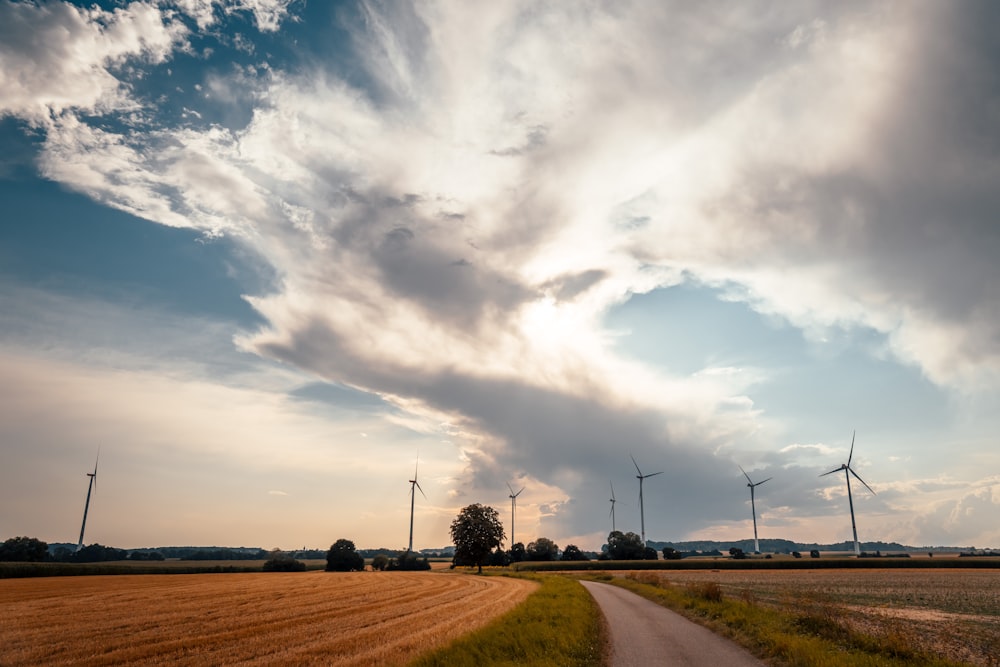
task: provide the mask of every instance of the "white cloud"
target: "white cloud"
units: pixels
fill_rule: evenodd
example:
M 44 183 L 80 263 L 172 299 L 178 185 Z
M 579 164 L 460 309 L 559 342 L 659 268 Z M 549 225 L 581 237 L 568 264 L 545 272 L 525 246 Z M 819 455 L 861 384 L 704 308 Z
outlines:
M 136 103 L 130 99 L 128 87 L 113 71 L 131 58 L 154 63 L 164 62 L 182 44 L 187 32 L 180 22 L 161 15 L 154 3 L 134 2 L 107 12 L 96 7 L 86 9 L 51 0 L 37 3 L 5 2 L 0 6 L 0 115 L 16 115 L 37 124 L 45 124 L 69 110 L 77 109 L 90 113 L 102 113 L 136 108 Z

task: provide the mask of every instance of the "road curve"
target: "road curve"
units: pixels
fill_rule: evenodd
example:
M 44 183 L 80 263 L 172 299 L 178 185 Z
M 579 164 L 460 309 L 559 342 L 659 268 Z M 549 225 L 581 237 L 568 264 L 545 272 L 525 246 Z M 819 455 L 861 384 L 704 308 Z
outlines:
M 611 646 L 610 667 L 629 667 L 643 665 L 670 665 L 674 667 L 763 667 L 763 663 L 737 644 L 702 627 L 674 612 L 620 587 L 588 581 L 581 581 L 601 608 L 607 622 Z

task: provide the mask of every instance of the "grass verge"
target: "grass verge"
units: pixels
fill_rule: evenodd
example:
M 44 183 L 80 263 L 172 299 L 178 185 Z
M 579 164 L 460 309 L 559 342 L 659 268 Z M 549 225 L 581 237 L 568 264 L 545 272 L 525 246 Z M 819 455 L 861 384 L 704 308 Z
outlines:
M 711 582 L 692 583 L 683 587 L 671 585 L 653 573 L 640 573 L 626 578 L 605 576 L 596 578 L 625 588 L 675 611 L 736 641 L 758 656 L 778 664 L 796 667 L 902 667 L 917 664 L 929 667 L 960 667 L 963 663 L 954 662 L 916 649 L 905 631 L 897 630 L 874 636 L 858 631 L 845 621 L 844 612 L 840 607 L 814 599 L 792 601 L 788 608 L 772 608 L 755 603 L 752 599 L 729 599 L 724 596 L 718 584 Z
M 411 667 L 478 667 L 485 664 L 492 665 L 600 667 L 605 648 L 605 634 L 599 609 L 592 598 L 578 581 L 558 576 L 521 575 L 540 582 L 540 587 L 522 604 L 483 628 L 459 639 L 446 647 L 425 655 L 411 663 Z

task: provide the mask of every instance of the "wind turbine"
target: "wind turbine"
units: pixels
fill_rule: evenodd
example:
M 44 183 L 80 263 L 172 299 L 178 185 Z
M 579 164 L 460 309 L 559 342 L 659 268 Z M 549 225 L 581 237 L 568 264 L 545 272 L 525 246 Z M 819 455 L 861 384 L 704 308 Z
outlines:
M 426 500 L 426 496 L 419 484 L 418 479 L 418 475 L 419 455 L 418 457 L 415 466 L 414 478 L 409 481 L 411 485 L 411 511 L 410 522 L 409 539 L 408 552 L 413 552 L 413 527 L 414 519 L 415 497 L 415 489 L 419 489 Z
M 612 532 L 616 531 L 615 522 L 615 513 L 614 509 L 616 501 L 613 488 L 613 483 L 610 483 L 611 489 L 611 497 L 610 499 L 611 507 L 609 515 L 612 520 Z
M 768 478 L 762 481 L 755 483 L 751 480 L 745 471 L 739 466 L 741 471 L 747 479 L 748 483 L 747 485 L 750 489 L 754 531 L 754 553 L 760 553 L 759 545 L 755 509 L 755 487 L 761 485 L 773 478 Z
M 92 491 L 96 485 L 96 479 L 99 460 L 99 456 L 100 450 L 98 450 L 97 458 L 95 461 L 94 473 L 87 473 L 89 480 L 84 512 L 78 544 L 76 550 L 78 551 L 82 549 L 84 540 L 84 535 L 91 494 Z
M 853 450 L 856 431 L 852 433 L 852 441 L 848 461 L 837 468 L 826 473 L 820 474 L 821 477 L 838 472 L 843 469 L 846 478 L 854 541 L 854 550 L 856 556 L 860 556 L 860 547 L 857 535 L 856 525 L 851 491 L 850 476 L 853 475 L 859 481 L 875 496 L 874 490 L 852 469 L 850 465 L 853 454 Z
M 523 485 L 521 488 L 516 494 L 508 482 L 507 484 L 510 494 L 509 496 L 512 503 L 512 507 L 511 511 L 512 515 L 511 524 L 511 545 L 515 544 L 514 533 L 515 510 L 516 504 L 516 499 L 524 489 Z
M 639 481 L 639 499 L 641 523 L 641 537 L 644 548 L 646 546 L 646 542 L 644 528 L 644 512 L 643 489 L 643 479 L 661 474 L 664 471 L 643 475 L 631 453 L 630 456 L 637 471 L 637 478 Z

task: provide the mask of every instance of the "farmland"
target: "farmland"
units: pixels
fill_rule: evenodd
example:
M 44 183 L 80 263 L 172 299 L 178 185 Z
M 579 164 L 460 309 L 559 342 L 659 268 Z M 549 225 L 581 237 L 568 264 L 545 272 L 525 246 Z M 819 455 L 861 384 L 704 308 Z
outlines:
M 302 573 L 97 576 L 0 580 L 0 642 L 3 664 L 74 664 L 107 665 L 127 663 L 215 664 L 311 664 L 342 665 L 400 664 L 481 626 L 522 602 L 536 586 L 533 582 L 505 577 L 474 577 L 448 573 L 383 572 L 337 573 L 310 572 Z
M 852 570 L 744 570 L 637 572 L 627 576 L 638 581 L 679 589 L 691 589 L 707 583 L 717 584 L 725 597 L 763 606 L 794 611 L 848 626 L 884 642 L 895 641 L 913 645 L 930 654 L 977 665 L 998 665 L 1000 661 L 1000 572 L 994 569 L 893 569 Z

